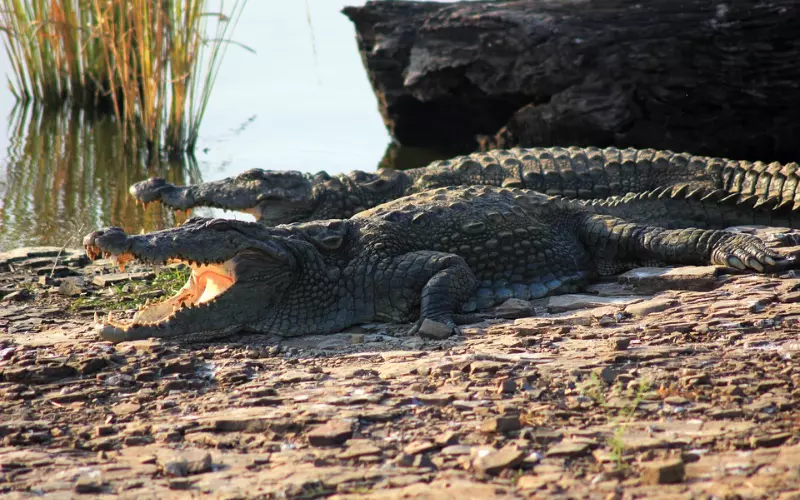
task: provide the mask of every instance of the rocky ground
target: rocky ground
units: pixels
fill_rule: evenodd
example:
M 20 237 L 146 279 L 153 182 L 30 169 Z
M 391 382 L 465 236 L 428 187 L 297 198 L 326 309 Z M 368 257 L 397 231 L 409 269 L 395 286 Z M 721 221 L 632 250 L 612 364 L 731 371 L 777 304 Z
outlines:
M 211 495 L 224 498 L 449 498 L 600 497 L 800 498 L 800 279 L 791 272 L 771 276 L 735 275 L 716 268 L 640 269 L 590 287 L 587 294 L 505 304 L 497 314 L 527 318 L 488 321 L 464 328 L 464 336 L 439 340 L 404 336 L 407 326 L 365 325 L 339 334 L 291 339 L 246 335 L 215 343 L 189 346 L 156 340 L 111 344 L 96 340 L 91 324 L 94 313 L 105 314 L 134 293 L 138 298 L 157 296 L 169 283 L 154 281 L 150 270 L 134 268 L 123 274 L 97 263 L 89 265 L 80 251 L 52 249 L 25 249 L 0 255 L 0 494 L 9 497 L 68 497 L 112 494 L 140 499 Z

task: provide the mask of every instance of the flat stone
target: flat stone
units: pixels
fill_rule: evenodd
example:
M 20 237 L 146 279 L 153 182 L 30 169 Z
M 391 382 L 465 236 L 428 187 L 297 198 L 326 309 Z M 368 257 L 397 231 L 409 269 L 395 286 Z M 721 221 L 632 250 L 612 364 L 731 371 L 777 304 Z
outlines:
M 459 434 L 453 431 L 447 431 L 442 434 L 437 435 L 434 440 L 438 446 L 446 446 L 453 445 L 457 443 L 459 439 Z
M 407 445 L 403 448 L 403 452 L 410 455 L 414 455 L 428 451 L 436 447 L 433 442 L 427 441 L 413 441 Z
M 586 293 L 603 297 L 612 297 L 631 296 L 633 291 L 632 287 L 613 282 L 607 282 L 605 283 L 596 283 L 585 286 L 583 289 Z M 642 296 L 641 299 L 648 299 L 653 297 L 646 296 Z
M 436 340 L 442 340 L 450 337 L 452 333 L 452 329 L 448 326 L 442 323 L 425 318 L 423 321 L 418 331 L 418 335 L 423 338 L 428 338 Z
M 472 462 L 473 467 L 477 472 L 494 475 L 499 473 L 507 468 L 515 466 L 522 462 L 525 454 L 515 446 L 510 445 L 501 449 L 476 458 Z
M 104 287 L 127 281 L 152 279 L 156 275 L 151 271 L 143 271 L 139 272 L 132 272 L 103 274 L 95 275 L 92 280 L 92 283 L 97 286 Z
M 356 458 L 364 456 L 373 456 L 381 454 L 381 449 L 375 445 L 369 444 L 363 444 L 361 445 L 349 447 L 344 451 L 337 456 L 338 458 L 343 459 L 349 459 Z
M 717 279 L 719 269 L 714 266 L 683 266 L 675 268 L 667 268 L 645 267 L 633 269 L 617 277 L 619 283 L 631 287 L 637 292 L 651 294 L 670 289 L 677 290 L 705 291 L 715 288 L 719 283 Z
M 77 479 L 74 486 L 75 493 L 82 494 L 97 494 L 102 493 L 104 485 L 98 471 L 96 474 L 84 474 Z
M 794 303 L 800 302 L 800 291 L 795 291 L 779 295 L 778 299 L 780 302 L 789 304 Z
M 575 457 L 582 456 L 588 453 L 590 448 L 590 444 L 585 442 L 577 441 L 562 441 L 547 450 L 546 456 L 551 458 L 556 457 Z
M 442 454 L 448 456 L 455 456 L 470 455 L 473 448 L 473 446 L 467 445 L 452 445 L 444 448 L 439 452 Z
M 750 444 L 752 448 L 771 447 L 780 446 L 789 439 L 793 435 L 790 433 L 781 433 L 777 434 L 772 434 L 756 436 L 752 436 L 750 439 Z
M 318 426 L 309 431 L 306 435 L 310 444 L 317 447 L 338 445 L 343 443 L 352 437 L 352 422 L 344 420 L 332 420 L 324 424 Z
M 653 299 L 651 300 L 645 301 L 630 305 L 625 308 L 625 312 L 634 316 L 646 316 L 650 314 L 663 311 L 672 307 L 679 303 L 673 299 Z
M 579 309 L 585 309 L 613 305 L 623 306 L 642 301 L 642 297 L 632 296 L 601 297 L 599 296 L 579 294 L 566 294 L 553 296 L 545 299 L 546 303 L 547 311 L 551 313 L 557 313 Z
M 651 485 L 662 484 L 673 484 L 683 482 L 685 474 L 685 469 L 683 460 L 679 458 L 677 459 L 644 463 L 641 464 L 642 468 L 641 479 L 643 483 Z
M 141 405 L 135 403 L 131 403 L 123 402 L 125 403 L 120 403 L 111 408 L 111 411 L 118 416 L 127 416 L 136 413 L 141 410 Z

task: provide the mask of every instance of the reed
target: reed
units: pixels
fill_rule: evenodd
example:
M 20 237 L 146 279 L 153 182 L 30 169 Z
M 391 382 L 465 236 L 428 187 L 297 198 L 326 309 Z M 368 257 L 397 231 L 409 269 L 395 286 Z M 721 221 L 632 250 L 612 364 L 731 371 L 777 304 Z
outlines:
M 194 150 L 202 118 L 233 31 L 247 0 L 219 1 L 220 11 L 208 13 L 205 0 L 0 0 L 0 32 L 14 72 L 8 83 L 11 91 L 22 104 L 34 101 L 49 106 L 60 106 L 65 102 L 87 110 L 113 113 L 123 126 L 126 143 L 135 147 L 146 146 L 150 154 L 164 150 L 174 154 Z

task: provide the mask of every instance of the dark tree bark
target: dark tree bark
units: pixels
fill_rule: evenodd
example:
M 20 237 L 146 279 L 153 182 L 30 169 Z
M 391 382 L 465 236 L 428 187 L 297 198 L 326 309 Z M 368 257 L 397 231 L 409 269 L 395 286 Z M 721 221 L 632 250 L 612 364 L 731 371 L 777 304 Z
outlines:
M 383 1 L 343 10 L 356 26 L 359 49 L 389 132 L 403 145 L 468 151 L 515 146 L 587 145 L 670 149 L 742 159 L 792 161 L 800 160 L 800 3 L 796 0 L 753 1 L 743 0 L 529 0 L 508 2 L 462 2 L 453 4 Z

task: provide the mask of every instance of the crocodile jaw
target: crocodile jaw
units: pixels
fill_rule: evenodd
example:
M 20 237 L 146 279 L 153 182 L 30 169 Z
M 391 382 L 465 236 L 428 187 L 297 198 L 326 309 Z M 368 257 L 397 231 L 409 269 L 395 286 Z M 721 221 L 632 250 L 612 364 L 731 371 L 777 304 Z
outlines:
M 179 210 L 188 210 L 194 207 L 204 206 L 244 212 L 269 225 L 275 225 L 308 219 L 315 207 L 313 196 L 313 182 L 307 174 L 291 171 L 273 171 L 252 169 L 237 176 L 215 181 L 185 186 L 176 186 L 160 178 L 152 178 L 136 183 L 130 187 L 129 192 L 140 203 L 159 202 L 172 209 Z
M 233 258 L 221 263 L 209 264 L 191 264 L 192 272 L 184 286 L 174 295 L 160 302 L 149 303 L 142 307 L 129 319 L 113 318 L 110 313 L 107 321 L 98 324 L 96 328 L 101 338 L 114 342 L 155 336 L 169 336 L 170 330 L 181 329 L 179 324 L 189 320 L 199 326 L 204 324 L 203 317 L 214 313 L 215 303 L 221 297 L 235 284 L 235 275 Z M 206 332 L 209 339 L 212 332 Z M 184 261 L 172 260 L 179 262 L 189 263 Z
M 126 262 L 135 259 L 158 264 L 169 262 L 182 262 L 191 266 L 192 273 L 186 284 L 173 296 L 163 301 L 145 305 L 129 319 L 110 318 L 96 327 L 101 338 L 115 343 L 152 337 L 171 338 L 186 342 L 203 341 L 223 337 L 258 324 L 269 323 L 274 312 L 270 306 L 278 302 L 295 271 L 294 260 L 283 246 L 276 242 L 238 241 L 238 237 L 217 239 L 213 249 L 205 247 L 207 251 L 178 253 L 186 241 L 176 240 L 176 230 L 166 230 L 148 235 L 128 236 L 118 227 L 92 233 L 83 240 L 87 255 L 93 260 L 101 255 L 112 257 L 123 267 Z M 203 234 L 202 227 L 228 224 L 226 220 L 201 221 L 188 221 L 187 226 L 195 225 L 195 231 L 182 231 L 191 235 Z M 254 302 L 250 308 L 242 306 Z

